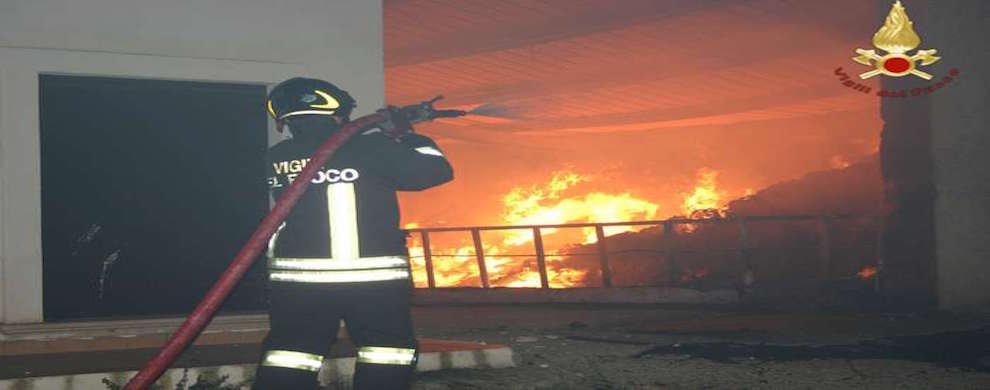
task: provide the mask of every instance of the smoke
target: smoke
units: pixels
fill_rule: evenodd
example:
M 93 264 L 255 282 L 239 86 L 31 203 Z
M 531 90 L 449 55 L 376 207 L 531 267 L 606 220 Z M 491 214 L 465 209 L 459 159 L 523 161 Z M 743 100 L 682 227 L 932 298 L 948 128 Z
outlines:
M 483 116 L 496 117 L 517 119 L 521 117 L 521 115 L 508 107 L 495 104 L 487 103 L 468 111 L 468 114 L 473 115 L 479 115 Z

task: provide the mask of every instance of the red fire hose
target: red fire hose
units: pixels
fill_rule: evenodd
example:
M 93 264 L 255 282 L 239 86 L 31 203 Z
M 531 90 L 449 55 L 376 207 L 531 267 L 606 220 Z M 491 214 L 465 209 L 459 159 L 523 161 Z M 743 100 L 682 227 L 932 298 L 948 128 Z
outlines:
M 317 150 L 298 177 L 278 199 L 275 206 L 263 220 L 224 272 L 193 311 L 173 334 L 159 352 L 125 385 L 124 390 L 144 390 L 156 380 L 211 320 L 220 306 L 257 257 L 269 238 L 285 218 L 303 193 L 318 169 L 322 167 L 332 154 L 352 136 L 359 131 L 387 119 L 385 115 L 379 113 L 361 117 L 346 124 L 323 144 Z

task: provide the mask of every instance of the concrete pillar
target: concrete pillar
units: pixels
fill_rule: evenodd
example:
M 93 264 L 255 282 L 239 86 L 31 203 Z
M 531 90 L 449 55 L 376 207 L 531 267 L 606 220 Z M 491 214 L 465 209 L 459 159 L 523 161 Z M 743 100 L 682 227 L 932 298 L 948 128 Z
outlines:
M 935 303 L 934 284 L 934 193 L 931 140 L 930 96 L 909 96 L 900 98 L 884 98 L 881 105 L 883 128 L 881 135 L 880 153 L 884 193 L 884 222 L 881 284 L 882 292 L 892 306 L 908 308 L 931 307 Z M 928 45 L 931 33 L 927 27 L 927 3 L 912 1 L 905 5 L 910 18 L 923 41 L 921 45 Z M 882 89 L 889 91 L 902 91 L 925 85 L 926 81 L 910 75 L 905 77 L 882 77 Z M 882 25 L 893 4 L 893 0 L 879 0 L 877 8 L 877 29 Z M 862 37 L 868 43 L 873 37 Z
M 942 60 L 923 69 L 936 77 L 928 81 L 913 77 L 884 77 L 883 88 L 889 90 L 907 90 L 905 98 L 884 98 L 882 105 L 883 128 L 881 151 L 886 200 L 886 217 L 883 291 L 892 302 L 910 304 L 910 308 L 931 304 L 945 310 L 990 312 L 990 207 L 990 129 L 987 122 L 987 95 L 990 90 L 990 81 L 986 73 L 990 50 L 984 39 L 990 34 L 986 21 L 990 15 L 990 2 L 979 0 L 903 0 L 904 5 L 922 42 L 918 49 L 937 49 Z M 890 10 L 893 0 L 877 0 L 880 21 Z
M 955 68 L 960 73 L 950 84 L 931 95 L 931 121 L 934 170 L 933 175 L 936 194 L 935 207 L 936 281 L 939 308 L 955 311 L 976 311 L 990 314 L 990 208 L 990 124 L 987 120 L 988 101 L 987 96 L 990 89 L 990 47 L 985 40 L 990 34 L 987 21 L 990 16 L 990 2 L 979 0 L 930 1 L 924 46 L 936 47 L 942 59 L 936 74 L 943 75 Z

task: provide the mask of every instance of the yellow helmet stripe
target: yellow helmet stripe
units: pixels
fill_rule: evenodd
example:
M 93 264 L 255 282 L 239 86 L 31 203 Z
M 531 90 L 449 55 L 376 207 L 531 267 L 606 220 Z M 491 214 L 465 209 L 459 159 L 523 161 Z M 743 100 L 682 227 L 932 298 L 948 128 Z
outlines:
M 324 98 L 326 102 L 325 104 L 312 104 L 309 106 L 313 108 L 328 109 L 336 109 L 340 107 L 340 104 L 338 100 L 329 94 L 323 91 L 319 90 L 314 90 L 314 92 Z

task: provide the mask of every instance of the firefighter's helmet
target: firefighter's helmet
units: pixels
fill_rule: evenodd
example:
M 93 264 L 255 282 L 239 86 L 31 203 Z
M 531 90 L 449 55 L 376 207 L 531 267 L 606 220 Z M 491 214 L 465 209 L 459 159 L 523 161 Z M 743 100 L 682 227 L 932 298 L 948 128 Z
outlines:
M 267 102 L 267 109 L 270 115 L 277 121 L 281 121 L 287 118 L 300 115 L 319 115 L 338 116 L 346 121 L 355 106 L 355 101 L 347 92 L 326 81 L 315 79 L 297 77 L 285 81 L 275 86 L 270 92 Z

